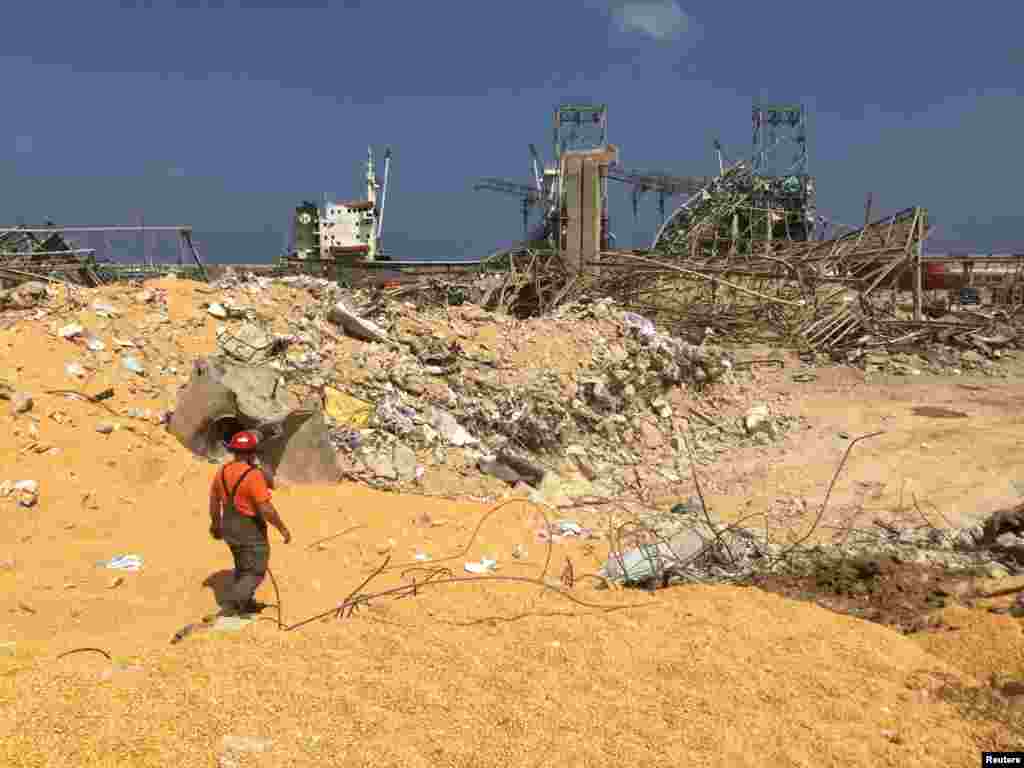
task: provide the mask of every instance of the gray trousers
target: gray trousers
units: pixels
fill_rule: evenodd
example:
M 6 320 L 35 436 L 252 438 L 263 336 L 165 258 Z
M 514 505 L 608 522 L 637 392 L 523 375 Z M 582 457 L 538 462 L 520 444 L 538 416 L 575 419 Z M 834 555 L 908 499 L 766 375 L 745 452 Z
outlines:
M 232 554 L 234 561 L 234 582 L 229 599 L 237 603 L 244 603 L 252 600 L 256 590 L 265 578 L 269 562 L 270 550 L 265 523 L 237 515 L 225 515 L 224 524 L 224 538 Z
M 244 603 L 252 600 L 256 590 L 265 578 L 269 560 L 269 544 L 229 544 L 235 563 L 233 588 L 231 592 L 230 599 L 239 603 Z

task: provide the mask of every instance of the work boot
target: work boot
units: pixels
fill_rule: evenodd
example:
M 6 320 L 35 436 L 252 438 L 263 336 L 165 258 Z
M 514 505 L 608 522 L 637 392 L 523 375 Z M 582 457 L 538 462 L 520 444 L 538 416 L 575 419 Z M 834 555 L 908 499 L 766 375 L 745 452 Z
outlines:
M 264 603 L 252 599 L 241 602 L 239 611 L 240 615 L 253 614 L 261 613 L 263 609 L 268 606 Z
M 225 617 L 238 616 L 243 614 L 244 603 L 237 601 L 228 601 L 223 604 L 218 614 Z

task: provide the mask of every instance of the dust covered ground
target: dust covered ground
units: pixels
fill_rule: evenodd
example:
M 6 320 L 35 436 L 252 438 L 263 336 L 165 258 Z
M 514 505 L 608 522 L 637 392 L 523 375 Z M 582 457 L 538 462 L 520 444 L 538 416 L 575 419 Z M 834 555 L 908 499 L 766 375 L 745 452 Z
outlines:
M 232 563 L 226 546 L 209 538 L 206 500 L 214 466 L 189 454 L 156 423 L 159 410 L 169 409 L 192 356 L 214 351 L 217 320 L 205 312 L 206 288 L 167 279 L 146 285 L 166 302 L 166 322 L 122 287 L 101 289 L 89 295 L 123 308 L 119 317 L 105 320 L 86 307 L 64 316 L 58 294 L 41 314 L 6 315 L 0 337 L 4 381 L 35 399 L 27 414 L 0 409 L 0 481 L 34 479 L 41 489 L 35 506 L 19 506 L 14 493 L 0 503 L 0 764 L 15 766 L 475 766 L 733 762 L 793 766 L 974 766 L 982 748 L 1011 748 L 1022 726 L 1015 696 L 999 694 L 991 679 L 1024 680 L 1020 620 L 950 600 L 931 606 L 943 619 L 910 634 L 802 599 L 798 585 L 776 585 L 785 596 L 754 587 L 693 585 L 655 591 L 600 589 L 592 574 L 608 556 L 605 540 L 570 538 L 550 543 L 538 537 L 544 509 L 512 497 L 473 532 L 504 494 L 501 484 L 446 470 L 419 490 L 489 496 L 487 503 L 377 490 L 361 484 L 280 488 L 274 501 L 296 538 L 287 547 L 272 533 L 272 566 L 281 602 L 240 631 L 197 631 L 172 646 L 173 633 L 213 612 Z M 899 518 L 921 513 L 959 527 L 1020 499 L 1011 481 L 1024 478 L 1019 438 L 1023 387 L 1012 358 L 1003 377 L 915 377 L 869 379 L 853 368 L 817 368 L 815 382 L 793 381 L 797 359 L 764 350 L 748 350 L 750 360 L 777 354 L 784 367 L 752 366 L 733 382 L 674 401 L 679 413 L 691 405 L 727 430 L 752 402 L 766 402 L 798 425 L 767 444 L 731 444 L 698 465 L 710 506 L 724 519 L 805 508 L 790 524 L 805 531 L 851 438 L 884 429 L 852 451 L 831 498 L 824 538 L 854 519 Z M 568 558 L 578 578 L 564 593 L 516 580 L 426 585 L 413 597 L 377 600 L 344 620 L 330 616 L 287 632 L 277 628 L 277 609 L 286 625 L 329 611 L 362 583 L 390 555 L 390 568 L 373 580 L 374 590 L 409 582 L 416 569 L 443 567 L 465 577 L 464 563 L 493 558 L 500 576 L 557 580 Z M 97 359 L 81 379 L 67 376 L 67 362 L 84 359 L 80 347 L 53 331 L 76 319 L 107 342 L 136 338 L 149 373 L 141 378 L 110 359 Z M 546 512 L 601 530 L 610 503 Z M 655 503 L 666 504 L 695 492 L 687 476 L 659 490 Z M 144 563 L 136 573 L 98 566 L 118 554 L 138 554 Z M 101 391 L 116 392 L 103 406 L 47 390 Z M 571 371 L 570 348 L 546 337 L 543 352 Z M 945 407 L 968 414 L 960 419 L 917 415 L 917 406 Z M 299 302 L 298 291 L 275 285 L 274 301 Z M 345 339 L 337 355 L 339 367 L 360 343 Z M 269 580 L 256 597 L 278 603 Z M 107 435 L 96 431 L 102 421 L 119 425 Z M 492 346 L 505 334 L 483 330 Z

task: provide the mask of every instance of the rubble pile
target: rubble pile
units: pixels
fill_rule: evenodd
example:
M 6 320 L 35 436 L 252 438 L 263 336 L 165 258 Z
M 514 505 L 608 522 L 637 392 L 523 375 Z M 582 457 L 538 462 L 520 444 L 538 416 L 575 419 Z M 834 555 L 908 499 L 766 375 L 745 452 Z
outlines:
M 266 368 L 299 402 L 320 408 L 343 476 L 375 484 L 418 483 L 421 491 L 496 497 L 508 492 L 563 505 L 573 498 L 614 495 L 637 482 L 666 486 L 687 477 L 689 460 L 683 439 L 695 398 L 728 391 L 734 372 L 730 354 L 711 344 L 693 344 L 656 331 L 649 321 L 606 300 L 568 303 L 546 317 L 523 320 L 473 304 L 416 306 L 379 290 L 346 290 L 329 281 L 306 276 L 270 278 L 228 271 L 212 285 L 169 278 L 127 285 L 80 288 L 66 298 L 43 289 L 35 314 L 9 313 L 9 322 L 37 323 L 53 354 L 46 387 L 90 394 L 110 389 L 117 393 L 104 404 L 112 413 L 87 426 L 91 433 L 112 434 L 127 420 L 167 425 L 180 405 L 197 362 Z M 789 430 L 792 419 L 763 407 L 749 414 L 749 401 L 710 406 L 715 424 L 702 423 L 691 448 L 699 462 L 709 462 L 733 445 L 764 445 Z M 37 293 L 28 283 L 20 288 L 29 296 Z
M 1016 347 L 989 348 L 983 351 L 976 348 L 961 349 L 951 346 L 937 344 L 913 351 L 881 350 L 869 352 L 859 357 L 857 361 L 866 372 L 905 376 L 916 376 L 924 374 L 941 375 L 965 375 L 978 374 L 993 377 L 1006 377 L 1007 373 L 1000 364 L 1015 355 Z
M 630 448 L 672 453 L 682 449 L 677 433 L 682 423 L 670 402 L 672 392 L 682 387 L 699 387 L 728 378 L 733 366 L 725 351 L 711 346 L 698 346 L 658 333 L 643 317 L 617 309 L 610 301 L 564 308 L 559 316 L 525 323 L 492 314 L 473 305 L 430 311 L 403 304 L 386 305 L 372 318 L 374 339 L 353 354 L 348 378 L 331 382 L 347 396 L 365 404 L 358 424 L 334 414 L 337 445 L 348 448 L 373 472 L 389 479 L 417 476 L 417 469 L 397 470 L 394 453 L 422 455 L 428 464 L 445 464 L 450 449 L 459 449 L 484 472 L 514 485 L 522 481 L 536 489 L 555 466 L 574 456 L 588 481 L 641 460 Z M 549 366 L 515 353 L 541 336 L 556 337 L 585 334 L 589 343 L 577 359 L 563 357 L 561 366 Z M 473 326 L 500 329 L 510 335 L 506 343 L 469 349 Z M 611 493 L 607 485 L 597 493 Z

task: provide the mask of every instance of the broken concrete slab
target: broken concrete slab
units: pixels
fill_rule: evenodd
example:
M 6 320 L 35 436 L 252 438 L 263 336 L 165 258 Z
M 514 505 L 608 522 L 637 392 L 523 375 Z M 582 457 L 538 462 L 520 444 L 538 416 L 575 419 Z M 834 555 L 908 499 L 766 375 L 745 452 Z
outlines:
M 403 443 L 396 442 L 392 450 L 392 465 L 399 480 L 405 482 L 413 480 L 416 476 L 417 462 L 417 457 L 415 452 Z
M 390 343 L 390 339 L 384 331 L 374 323 L 359 316 L 342 301 L 338 301 L 327 316 L 332 323 L 341 327 L 348 335 L 362 340 L 383 343 Z
M 223 444 L 232 434 L 243 429 L 255 430 L 261 434 L 263 445 L 260 455 L 271 472 L 283 482 L 302 483 L 329 483 L 338 481 L 341 475 L 335 452 L 329 440 L 327 427 L 318 404 L 310 403 L 303 406 L 281 385 L 278 373 L 272 369 L 237 364 L 214 357 L 196 360 L 189 382 L 179 390 L 176 405 L 168 424 L 168 431 L 195 455 L 222 461 L 229 454 Z

